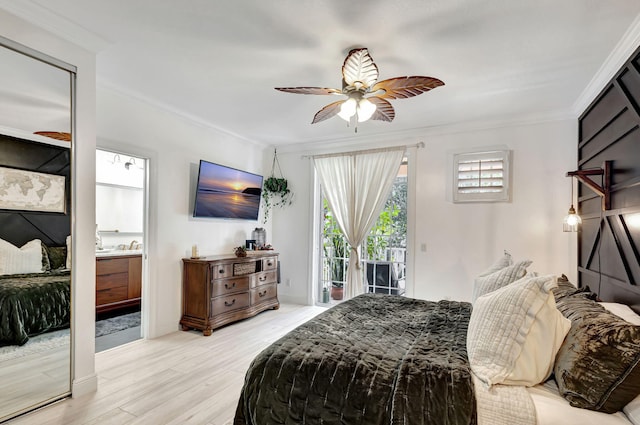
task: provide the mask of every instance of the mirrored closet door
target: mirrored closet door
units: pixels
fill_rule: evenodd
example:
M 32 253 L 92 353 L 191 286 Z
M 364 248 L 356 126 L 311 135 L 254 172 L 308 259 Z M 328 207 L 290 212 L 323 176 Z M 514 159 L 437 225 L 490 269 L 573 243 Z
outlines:
M 0 37 L 0 418 L 0 422 L 69 395 L 71 386 L 71 217 L 71 158 L 74 123 L 73 103 L 75 83 L 75 67 Z

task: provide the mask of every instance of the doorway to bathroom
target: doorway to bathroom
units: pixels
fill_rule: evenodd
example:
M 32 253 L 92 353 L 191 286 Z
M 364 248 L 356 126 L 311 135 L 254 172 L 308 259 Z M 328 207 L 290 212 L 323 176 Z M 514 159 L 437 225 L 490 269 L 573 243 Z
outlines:
M 143 280 L 146 255 L 145 243 L 147 184 L 147 159 L 125 153 L 98 149 L 96 153 L 96 343 L 96 353 L 142 338 L 142 315 Z

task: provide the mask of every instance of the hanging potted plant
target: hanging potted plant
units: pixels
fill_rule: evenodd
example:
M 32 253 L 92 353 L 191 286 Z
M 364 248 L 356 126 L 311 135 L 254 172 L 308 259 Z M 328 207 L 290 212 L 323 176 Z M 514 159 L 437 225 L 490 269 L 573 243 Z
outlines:
M 292 203 L 292 198 L 293 194 L 289 188 L 287 179 L 283 177 L 277 157 L 277 153 L 274 149 L 274 157 L 270 176 L 263 182 L 262 197 L 264 208 L 264 223 L 266 223 L 268 219 L 270 211 L 273 207 L 283 207 Z M 280 177 L 275 176 L 276 166 L 279 173 Z

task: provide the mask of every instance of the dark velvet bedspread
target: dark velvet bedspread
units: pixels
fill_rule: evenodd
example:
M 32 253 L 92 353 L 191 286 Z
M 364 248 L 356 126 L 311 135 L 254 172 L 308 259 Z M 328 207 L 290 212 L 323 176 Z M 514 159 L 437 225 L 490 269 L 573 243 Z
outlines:
M 476 424 L 476 405 L 470 368 L 466 350 L 466 334 L 472 306 L 468 303 L 448 301 L 431 302 L 390 295 L 365 294 L 339 304 L 292 331 L 260 353 L 253 361 L 247 373 L 234 420 L 234 425 L 307 424 L 341 425 L 412 424 L 430 425 L 447 424 Z
M 24 345 L 30 337 L 49 331 L 69 327 L 70 319 L 70 271 L 51 271 L 53 272 L 17 275 L 0 275 L 0 346 L 7 345 Z

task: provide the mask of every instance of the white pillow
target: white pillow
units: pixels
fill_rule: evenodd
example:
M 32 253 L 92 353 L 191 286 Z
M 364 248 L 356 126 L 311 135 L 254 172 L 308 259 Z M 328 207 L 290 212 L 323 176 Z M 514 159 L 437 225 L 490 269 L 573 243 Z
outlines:
M 502 269 L 509 266 L 513 265 L 512 256 L 505 249 L 504 255 L 495 262 L 486 270 L 477 276 L 480 277 L 486 276 Z
M 617 303 L 599 302 L 605 309 L 626 321 L 636 326 L 640 326 L 640 316 L 631 309 L 628 305 Z
M 71 269 L 71 260 L 72 256 L 71 249 L 71 237 L 69 234 L 66 238 L 67 255 L 66 256 L 66 266 L 65 264 L 66 269 Z
M 475 278 L 472 297 L 472 303 L 476 301 L 478 297 L 496 290 L 505 286 L 521 278 L 525 275 L 527 267 L 533 262 L 529 260 L 525 260 L 517 263 L 494 272 L 487 275 L 481 275 Z
M 467 339 L 467 349 L 472 371 L 482 381 L 489 386 L 497 384 L 532 386 L 544 381 L 549 377 L 553 369 L 555 357 L 572 323 L 557 310 L 551 289 L 557 285 L 555 275 L 523 278 L 509 285 L 480 297 L 474 305 L 469 324 Z
M 28 273 L 37 273 L 42 272 L 42 244 L 39 239 L 35 239 L 27 243 L 19 248 L 8 242 L 0 239 L 0 274 L 4 275 Z
M 639 395 L 624 407 L 623 410 L 629 420 L 635 425 L 640 425 L 640 395 Z

